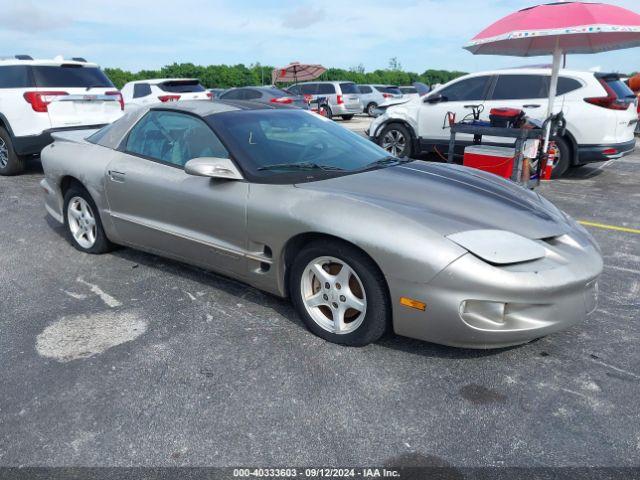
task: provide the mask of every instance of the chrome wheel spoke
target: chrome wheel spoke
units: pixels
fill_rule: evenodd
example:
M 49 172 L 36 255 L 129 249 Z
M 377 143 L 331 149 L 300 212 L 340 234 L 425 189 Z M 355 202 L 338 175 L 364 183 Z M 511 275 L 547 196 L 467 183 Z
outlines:
M 346 300 L 344 303 L 347 307 L 355 310 L 359 312 L 363 312 L 365 308 L 365 305 L 363 301 L 357 297 L 350 291 L 344 293 Z
M 337 308 L 332 308 L 332 312 L 334 329 L 335 333 L 340 333 L 344 331 L 346 326 L 345 323 L 345 315 L 346 309 L 342 304 Z
M 312 308 L 318 307 L 324 305 L 328 305 L 328 302 L 324 299 L 322 291 L 321 291 L 307 298 L 305 301 L 308 306 Z
M 311 268 L 312 273 L 315 275 L 318 281 L 322 283 L 324 289 L 324 284 L 328 282 L 332 282 L 333 278 L 330 274 L 323 269 L 322 264 L 313 264 Z

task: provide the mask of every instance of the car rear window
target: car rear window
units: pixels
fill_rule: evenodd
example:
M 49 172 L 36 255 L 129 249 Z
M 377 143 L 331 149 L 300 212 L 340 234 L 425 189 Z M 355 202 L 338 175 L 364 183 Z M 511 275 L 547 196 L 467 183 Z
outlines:
M 14 65 L 16 66 L 4 66 L 0 67 L 0 88 L 29 88 L 34 85 L 27 66 Z
M 31 66 L 36 87 L 52 87 L 56 88 L 63 87 L 71 88 L 84 87 L 114 88 L 113 84 L 105 74 L 98 67 L 87 67 L 79 66 L 75 65 L 49 66 Z
M 169 81 L 161 83 L 157 86 L 163 91 L 173 93 L 182 93 L 201 92 L 205 91 L 205 89 L 198 80 L 180 80 L 178 81 Z
M 384 90 L 385 93 L 388 93 L 396 95 L 402 95 L 402 91 L 399 88 L 395 87 L 386 87 Z
M 605 77 L 604 79 L 606 82 L 612 89 L 620 100 L 632 100 L 636 98 L 633 92 L 628 86 L 628 85 L 617 77 Z
M 356 94 L 360 93 L 355 83 L 340 83 L 340 87 L 342 91 L 343 94 Z
M 407 94 L 417 94 L 418 92 L 416 88 L 414 87 L 400 87 L 399 89 L 402 93 Z

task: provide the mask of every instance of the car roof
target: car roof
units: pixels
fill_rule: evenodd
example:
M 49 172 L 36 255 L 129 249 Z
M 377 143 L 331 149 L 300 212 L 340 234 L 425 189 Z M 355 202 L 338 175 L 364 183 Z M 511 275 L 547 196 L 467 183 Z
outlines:
M 23 60 L 12 57 L 0 58 L 0 65 L 5 66 L 21 65 L 38 66 L 51 66 L 72 65 L 76 65 L 84 67 L 98 67 L 98 64 L 91 62 L 85 62 L 73 60 L 40 59 Z
M 182 111 L 194 114 L 203 117 L 231 111 L 250 110 L 263 110 L 286 109 L 292 109 L 289 105 L 267 104 L 258 102 L 242 100 L 216 100 L 211 101 L 195 100 L 156 104 L 148 108 L 148 110 L 171 110 Z
M 525 75 L 529 74 L 546 75 L 551 75 L 551 68 L 526 68 L 513 68 L 476 72 L 465 75 L 464 77 L 471 77 L 489 75 L 505 75 L 516 74 Z M 560 75 L 568 75 L 580 77 L 593 76 L 594 72 L 590 71 L 586 71 L 566 69 L 560 69 Z
M 196 78 L 162 78 L 158 79 L 147 79 L 132 81 L 126 84 L 134 84 L 143 83 L 154 84 L 154 85 L 168 82 L 187 81 L 200 81 Z

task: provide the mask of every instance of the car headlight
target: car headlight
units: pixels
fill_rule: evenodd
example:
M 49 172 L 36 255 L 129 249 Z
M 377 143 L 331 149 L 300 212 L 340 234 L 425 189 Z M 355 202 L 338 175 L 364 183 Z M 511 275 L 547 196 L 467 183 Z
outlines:
M 545 256 L 546 252 L 544 247 L 534 241 L 512 232 L 501 230 L 472 230 L 448 235 L 447 238 L 473 254 L 490 263 L 500 265 L 517 263 L 535 260 Z

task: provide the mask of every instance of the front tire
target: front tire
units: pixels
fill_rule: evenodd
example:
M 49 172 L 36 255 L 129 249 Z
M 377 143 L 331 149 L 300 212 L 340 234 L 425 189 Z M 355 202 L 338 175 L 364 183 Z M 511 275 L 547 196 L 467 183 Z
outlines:
M 12 176 L 21 173 L 24 169 L 24 159 L 17 155 L 14 149 L 12 138 L 6 129 L 0 127 L 0 175 L 5 176 Z
M 375 264 L 361 251 L 347 244 L 337 241 L 317 241 L 308 245 L 297 255 L 292 266 L 289 281 L 291 298 L 294 305 L 306 327 L 314 334 L 330 342 L 350 346 L 363 346 L 376 341 L 386 333 L 391 317 L 391 309 L 385 281 L 383 276 Z
M 91 254 L 98 254 L 105 253 L 111 250 L 113 246 L 106 236 L 102 224 L 96 205 L 87 190 L 79 186 L 75 185 L 68 189 L 64 196 L 64 223 L 69 242 L 77 249 L 83 252 Z
M 385 127 L 377 138 L 377 144 L 387 151 L 391 155 L 400 158 L 407 157 L 411 158 L 414 153 L 413 150 L 413 135 L 407 127 L 398 123 L 391 123 Z

